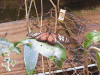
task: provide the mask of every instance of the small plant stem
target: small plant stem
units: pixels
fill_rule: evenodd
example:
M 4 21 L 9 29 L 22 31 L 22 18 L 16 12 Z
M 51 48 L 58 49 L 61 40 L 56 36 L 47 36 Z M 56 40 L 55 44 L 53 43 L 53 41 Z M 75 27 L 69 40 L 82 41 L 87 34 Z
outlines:
M 42 30 L 42 23 L 43 11 L 43 5 L 42 0 L 41 1 L 41 22 L 40 33 Z
M 42 61 L 43 73 L 44 75 L 44 66 L 43 55 L 42 56 Z
M 61 0 L 58 0 L 57 4 L 58 10 L 59 12 L 59 1 Z
M 54 4 L 52 0 L 50 0 L 51 3 L 55 9 L 55 32 L 53 33 L 56 33 L 57 23 L 57 8 L 55 4 Z
M 100 48 L 94 47 L 95 46 L 91 46 L 88 50 L 91 50 L 92 49 L 100 52 Z
M 33 0 L 35 9 L 36 10 L 36 14 L 39 22 L 39 18 L 36 5 L 35 0 Z
M 26 17 L 26 24 L 28 32 L 29 34 L 31 32 L 28 24 L 28 15 L 29 17 L 27 10 L 27 4 L 26 0 L 25 1 L 25 5 Z
M 25 1 L 25 6 L 26 16 L 26 20 L 27 18 L 27 4 L 26 0 Z
M 42 22 L 43 10 L 43 5 L 42 0 L 41 1 L 41 22 L 40 33 L 42 30 Z M 43 55 L 42 56 L 42 63 L 43 71 L 43 75 L 44 75 L 44 66 Z
M 91 48 L 93 50 L 99 51 L 100 53 L 100 48 L 99 48 L 92 46 L 88 49 L 90 52 Z M 99 75 L 100 75 L 100 74 L 99 73 Z
M 85 57 L 84 68 L 84 75 L 89 75 L 88 68 L 88 54 L 85 50 L 86 53 L 84 57 Z
M 49 58 L 49 75 L 51 75 L 51 62 Z
M 28 12 L 28 19 L 29 21 L 29 16 L 31 9 L 32 4 L 33 0 L 31 0 Z

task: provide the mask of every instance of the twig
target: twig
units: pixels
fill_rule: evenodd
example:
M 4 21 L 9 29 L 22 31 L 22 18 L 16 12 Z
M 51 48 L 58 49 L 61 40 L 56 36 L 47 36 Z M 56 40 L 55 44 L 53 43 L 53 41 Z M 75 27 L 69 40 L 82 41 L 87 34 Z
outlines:
M 28 15 L 27 14 L 27 5 L 26 0 L 25 1 L 25 7 L 26 15 L 26 20 Z
M 100 48 L 99 48 L 92 46 L 88 49 L 90 51 L 92 49 L 100 52 Z
M 49 58 L 49 75 L 51 75 L 51 62 Z
M 40 33 L 42 30 L 42 23 L 43 11 L 43 7 L 42 0 L 41 1 L 41 22 Z
M 56 5 L 52 2 L 54 1 L 50 0 L 51 3 L 55 9 L 55 32 L 56 34 L 57 22 L 57 10 Z
M 59 1 L 61 0 L 58 0 L 57 4 L 58 10 L 59 12 Z
M 42 63 L 43 71 L 43 75 L 44 75 L 44 66 L 43 55 L 42 56 Z
M 28 19 L 29 21 L 29 16 L 31 9 L 32 4 L 33 0 L 31 0 L 28 13 Z
M 28 32 L 29 34 L 31 31 L 28 24 L 29 16 L 28 12 L 29 13 L 28 11 L 27 13 L 27 4 L 26 0 L 25 1 L 25 5 L 26 17 L 26 24 Z
M 85 57 L 84 68 L 84 75 L 89 75 L 88 68 L 88 53 L 85 51 L 86 52 Z
M 41 22 L 40 33 L 42 30 L 42 21 L 43 11 L 43 7 L 42 0 L 41 1 Z M 43 55 L 42 56 L 42 61 L 43 73 L 44 75 L 44 66 Z
M 36 10 L 36 14 L 39 22 L 39 18 L 36 5 L 35 0 L 33 0 L 35 9 Z

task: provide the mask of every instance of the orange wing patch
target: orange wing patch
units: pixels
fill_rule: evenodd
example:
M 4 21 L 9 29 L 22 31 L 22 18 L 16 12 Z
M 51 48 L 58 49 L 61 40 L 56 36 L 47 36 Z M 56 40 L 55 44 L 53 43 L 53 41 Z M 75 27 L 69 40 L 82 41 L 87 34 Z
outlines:
M 36 40 L 41 41 L 47 41 L 47 39 L 49 35 L 48 33 L 43 33 L 41 34 L 36 37 Z
M 53 34 L 49 35 L 47 42 L 48 41 L 50 43 L 55 44 L 56 43 L 56 39 L 57 35 Z
M 57 34 L 50 34 L 54 37 L 57 38 Z

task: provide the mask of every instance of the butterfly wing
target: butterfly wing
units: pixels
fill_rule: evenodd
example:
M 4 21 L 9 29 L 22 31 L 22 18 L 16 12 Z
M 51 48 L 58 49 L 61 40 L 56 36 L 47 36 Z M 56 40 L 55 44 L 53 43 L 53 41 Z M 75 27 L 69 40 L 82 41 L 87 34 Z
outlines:
M 43 33 L 39 34 L 36 38 L 36 40 L 43 42 L 47 41 L 49 34 L 50 33 Z
M 70 40 L 66 37 L 62 35 L 58 34 L 57 33 L 58 37 L 57 35 L 57 40 L 62 43 L 70 43 Z
M 62 43 L 69 43 L 70 41 L 68 38 L 62 35 L 58 34 L 54 33 L 56 34 L 50 34 L 46 32 L 42 33 L 44 32 L 32 32 L 34 33 L 30 33 L 26 35 L 26 36 L 34 38 L 36 38 L 36 40 L 43 42 L 47 41 L 49 43 L 54 44 L 58 41 Z
M 26 35 L 26 36 L 30 37 L 35 38 L 43 32 L 32 32 L 34 33 L 30 33 Z
M 55 34 L 50 34 L 47 41 L 48 43 L 55 44 L 57 40 L 56 41 L 57 35 Z

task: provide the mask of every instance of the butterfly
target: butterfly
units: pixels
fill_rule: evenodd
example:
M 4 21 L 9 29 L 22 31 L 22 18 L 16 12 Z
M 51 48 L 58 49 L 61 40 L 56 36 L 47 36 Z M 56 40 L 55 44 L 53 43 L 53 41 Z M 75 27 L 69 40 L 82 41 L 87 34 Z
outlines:
M 32 32 L 34 33 L 30 33 L 25 36 L 27 36 L 33 38 L 34 38 L 38 41 L 45 42 L 47 42 L 51 44 L 54 44 L 58 41 L 62 43 L 69 43 L 70 41 L 68 38 L 62 35 L 54 33 L 48 32 L 50 33 L 46 32 Z

